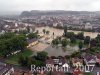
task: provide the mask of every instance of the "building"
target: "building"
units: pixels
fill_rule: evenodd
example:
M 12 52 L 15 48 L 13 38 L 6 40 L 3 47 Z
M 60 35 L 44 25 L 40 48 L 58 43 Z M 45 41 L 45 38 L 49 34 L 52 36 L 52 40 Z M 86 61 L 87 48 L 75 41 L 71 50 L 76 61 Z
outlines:
M 4 63 L 0 62 L 0 75 L 10 75 L 14 73 L 14 68 Z
M 68 62 L 66 59 L 66 58 L 60 56 L 58 57 L 49 57 L 46 61 L 46 66 L 49 67 L 54 67 L 52 73 L 51 71 L 51 75 L 65 75 L 64 69 L 63 71 L 58 71 L 54 68 L 58 66 L 59 67 L 68 68 L 69 67 Z M 68 69 L 65 70 L 68 71 Z
M 90 23 L 86 23 L 84 27 L 86 29 L 91 29 L 92 31 L 93 28 L 91 24 Z
M 28 48 L 37 44 L 38 44 L 38 41 L 35 37 L 34 39 L 28 39 L 27 41 L 28 43 L 28 47 L 27 45 Z
M 84 59 L 84 60 L 88 66 L 90 64 L 91 65 L 95 65 L 96 62 L 95 57 L 94 55 L 89 54 L 85 54 Z
M 96 56 L 96 64 L 97 62 L 100 66 L 100 53 L 97 53 Z

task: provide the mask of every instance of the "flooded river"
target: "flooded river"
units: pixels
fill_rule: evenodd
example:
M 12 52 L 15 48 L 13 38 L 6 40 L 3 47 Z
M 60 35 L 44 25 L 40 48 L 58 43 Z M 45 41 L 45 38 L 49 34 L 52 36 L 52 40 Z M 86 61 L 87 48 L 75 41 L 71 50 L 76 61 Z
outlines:
M 55 36 L 59 36 L 63 35 L 64 31 L 63 29 L 58 29 L 50 27 L 39 27 L 35 29 L 39 31 L 39 33 L 42 33 L 43 31 L 43 29 L 45 29 L 49 31 L 50 31 L 51 36 L 52 35 L 54 31 L 55 35 Z M 89 37 L 94 38 L 100 33 L 95 32 L 84 32 L 84 36 L 91 36 Z M 73 33 L 78 34 L 79 32 L 83 32 L 81 31 L 68 30 L 68 32 L 75 32 Z
M 79 50 L 79 49 L 78 45 L 73 46 L 69 46 L 69 44 L 65 49 L 61 47 L 55 48 L 57 47 L 52 47 L 51 45 L 44 43 L 46 44 L 42 43 L 40 43 L 37 45 L 32 47 L 32 50 L 37 52 L 40 51 L 46 51 L 47 52 L 49 56 L 61 56 L 70 55 L 74 52 Z M 64 32 L 64 30 L 62 29 L 58 29 L 50 27 L 39 27 L 35 29 L 39 31 L 39 34 L 44 34 L 43 31 L 43 29 L 50 31 L 49 36 L 52 36 L 54 31 L 55 37 L 60 36 L 62 36 Z M 84 36 L 91 36 L 89 37 L 94 38 L 100 33 L 93 32 L 84 32 Z M 75 32 L 73 33 L 77 34 L 82 31 L 78 31 L 68 30 L 68 32 Z M 49 38 L 52 39 L 52 37 Z M 45 40 L 44 39 L 44 41 L 45 41 Z
M 48 53 L 48 56 L 63 56 L 70 55 L 74 52 L 75 52 L 79 50 L 79 48 L 77 45 L 73 46 L 69 46 L 68 44 L 66 48 L 58 47 L 54 47 L 48 44 L 42 43 L 40 43 L 36 45 L 32 47 L 31 46 L 31 50 L 36 53 L 42 51 L 44 51 Z

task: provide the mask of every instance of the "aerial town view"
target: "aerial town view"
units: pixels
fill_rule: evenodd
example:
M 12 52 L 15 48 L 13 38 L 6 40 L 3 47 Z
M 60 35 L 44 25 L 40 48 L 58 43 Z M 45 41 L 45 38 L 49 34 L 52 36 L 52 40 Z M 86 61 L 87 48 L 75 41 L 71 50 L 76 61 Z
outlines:
M 68 0 L 0 0 L 0 75 L 100 75 L 100 1 L 98 0 Z

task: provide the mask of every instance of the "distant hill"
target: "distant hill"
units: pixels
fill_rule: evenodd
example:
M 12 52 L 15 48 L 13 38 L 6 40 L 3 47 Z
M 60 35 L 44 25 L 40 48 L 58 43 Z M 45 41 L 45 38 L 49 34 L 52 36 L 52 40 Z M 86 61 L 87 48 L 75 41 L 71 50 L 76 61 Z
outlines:
M 45 11 L 33 10 L 31 11 L 23 11 L 20 16 L 23 17 L 35 16 L 48 15 L 68 15 L 66 14 L 75 15 L 86 14 L 84 15 L 93 14 L 100 14 L 99 10 L 98 12 L 94 12 L 82 11 L 69 11 L 59 10 Z

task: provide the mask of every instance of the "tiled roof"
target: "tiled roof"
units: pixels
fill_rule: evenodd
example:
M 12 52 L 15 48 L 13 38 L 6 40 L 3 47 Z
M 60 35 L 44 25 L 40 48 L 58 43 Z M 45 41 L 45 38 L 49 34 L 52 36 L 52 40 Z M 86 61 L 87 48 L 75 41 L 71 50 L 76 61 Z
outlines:
M 88 61 L 92 60 L 90 59 L 95 59 L 95 57 L 94 56 L 90 54 L 87 54 L 83 57 Z
M 33 39 L 28 39 L 27 41 L 29 44 L 35 41 L 37 41 L 37 39 L 35 38 Z
M 96 55 L 99 60 L 100 58 L 100 53 L 97 53 Z
M 8 65 L 5 65 L 5 63 L 0 62 L 0 75 L 2 75 L 8 72 L 12 67 Z

